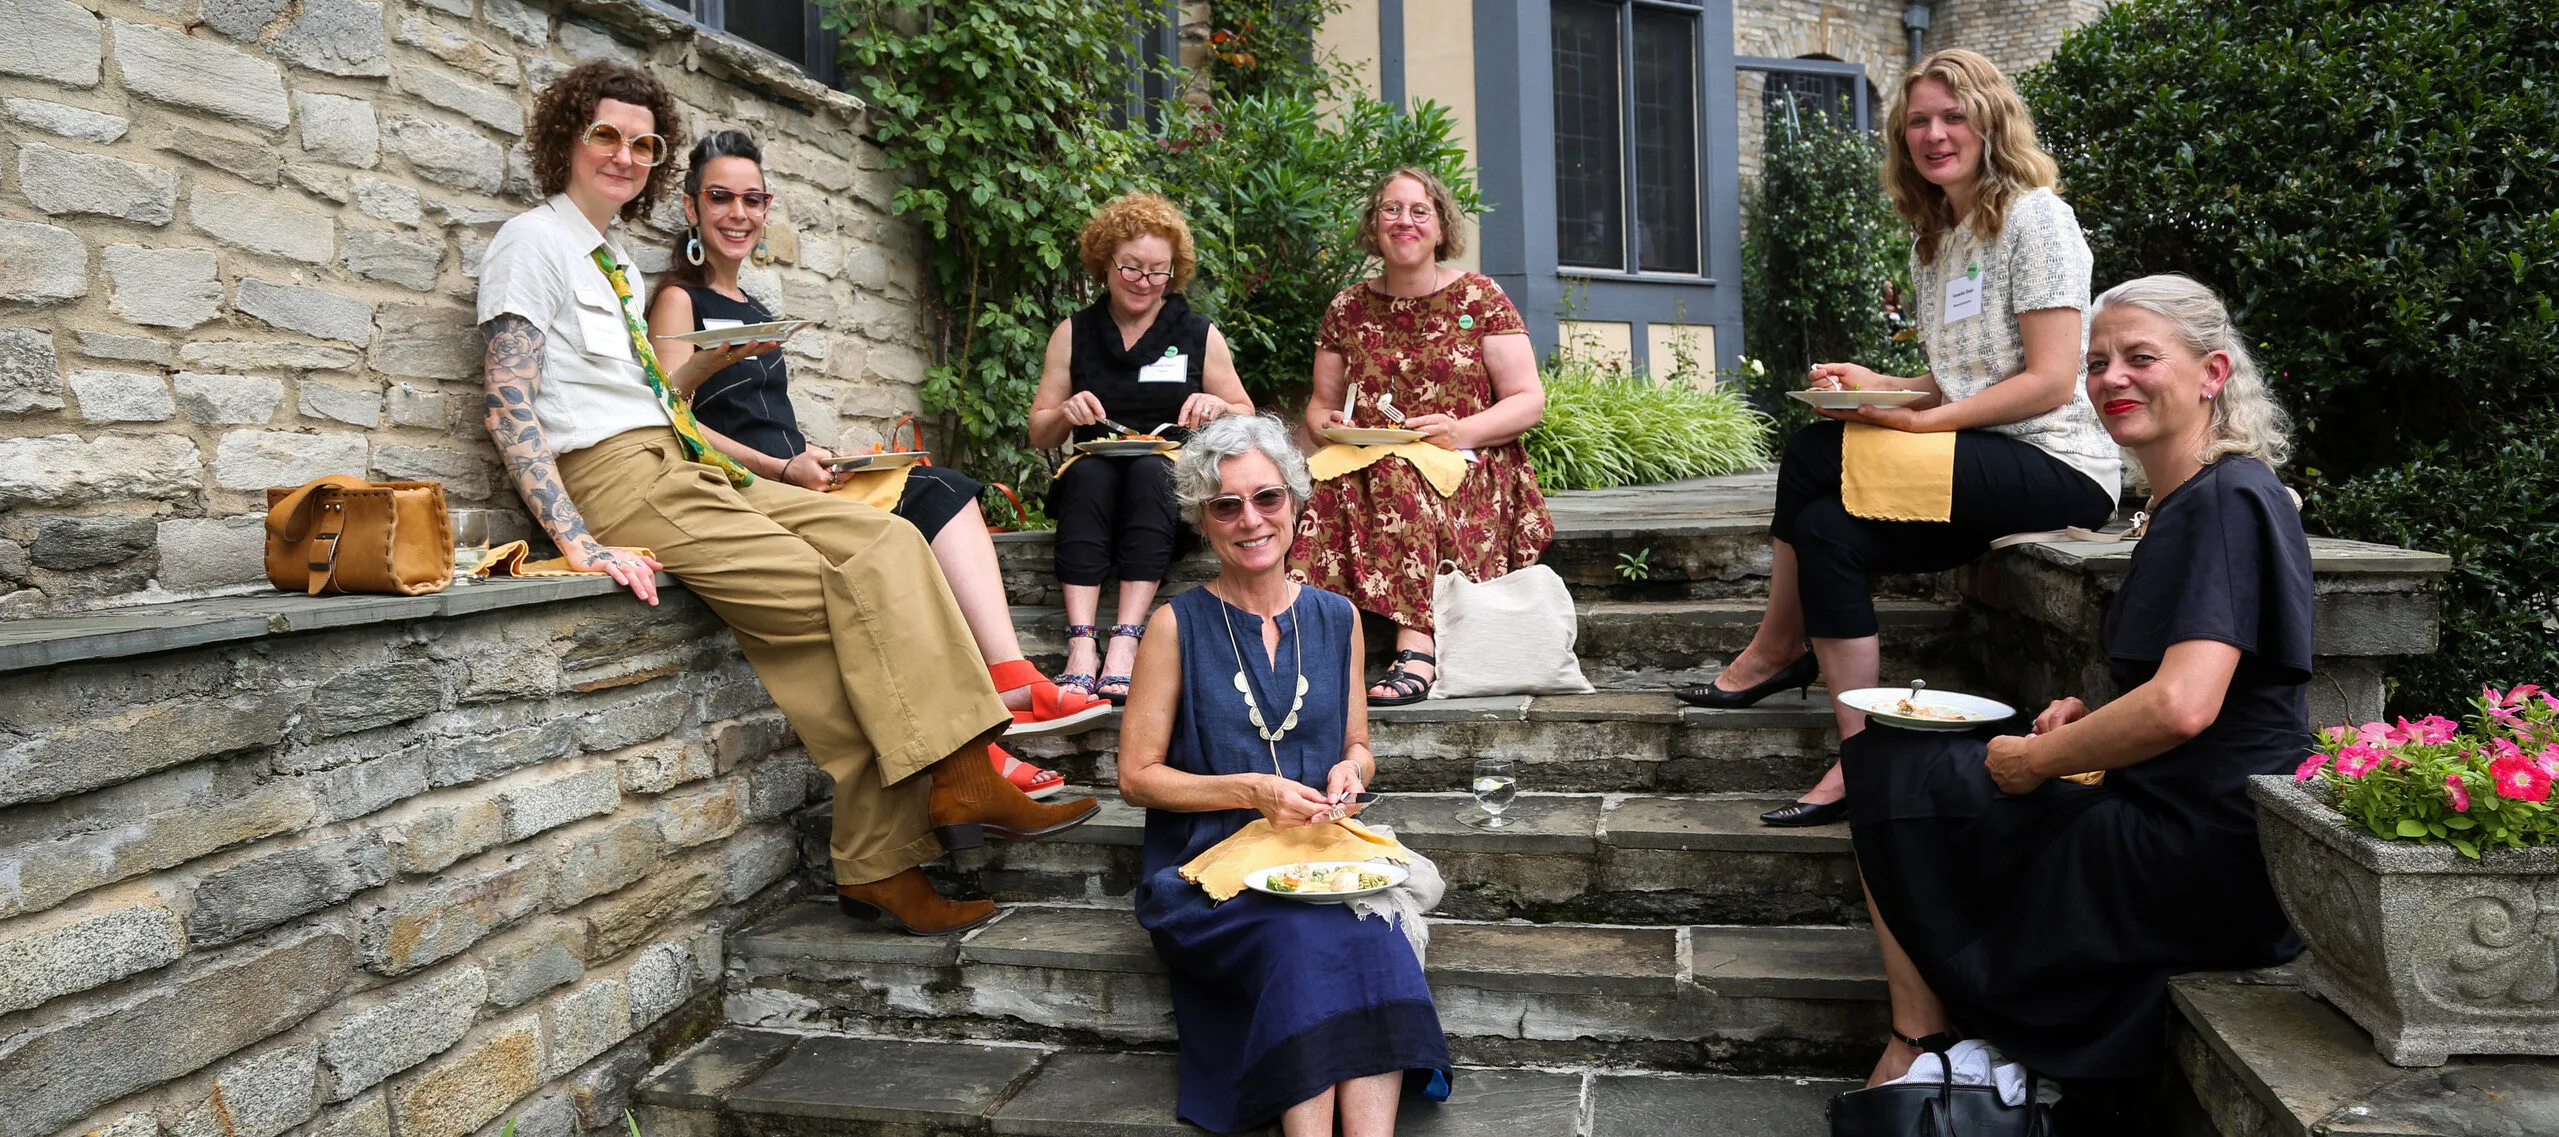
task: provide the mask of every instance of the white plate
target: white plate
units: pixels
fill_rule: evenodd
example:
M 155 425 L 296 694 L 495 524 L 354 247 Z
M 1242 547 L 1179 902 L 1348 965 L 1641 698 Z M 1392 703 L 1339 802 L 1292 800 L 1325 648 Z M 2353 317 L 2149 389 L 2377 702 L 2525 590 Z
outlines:
M 1926 392 L 1905 390 L 1798 390 L 1786 392 L 1791 397 L 1820 409 L 1847 409 L 1862 405 L 1898 407 L 1926 398 Z
M 1244 882 L 1247 888 L 1273 896 L 1312 903 L 1338 903 L 1375 894 L 1403 883 L 1410 875 L 1406 867 L 1383 862 L 1359 862 L 1325 861 L 1326 862 L 1304 862 L 1314 869 L 1328 869 L 1348 866 L 1385 875 L 1390 883 L 1379 887 L 1351 892 L 1306 893 L 1273 891 L 1264 883 L 1271 874 L 1292 866 L 1285 865 L 1256 870 L 1245 875 Z
M 713 347 L 764 341 L 781 341 L 818 321 L 807 319 L 786 319 L 768 322 L 702 330 L 664 337 L 702 347 Z
M 909 465 L 927 459 L 928 453 L 920 452 L 896 452 L 872 454 L 841 455 L 827 461 L 823 464 L 837 471 L 886 469 Z
M 1082 453 L 1106 457 L 1134 456 L 1155 453 L 1159 447 L 1165 445 L 1165 441 L 1143 440 L 1107 439 L 1075 443 L 1076 448 Z
M 1331 442 L 1356 446 L 1396 444 L 1420 441 L 1424 438 L 1422 432 L 1405 429 L 1333 427 L 1325 429 L 1324 436 Z
M 1908 687 L 1856 689 L 1835 696 L 1840 703 L 1864 712 L 1878 721 L 1911 730 L 1949 732 L 1969 731 L 1983 725 L 2007 720 L 2016 714 L 2015 709 L 1998 701 L 1982 697 L 1932 689 L 1922 690 L 1915 698 Z M 1919 706 L 1963 713 L 1968 716 L 1963 722 L 1913 717 L 1895 712 L 1891 709 L 1907 697 Z

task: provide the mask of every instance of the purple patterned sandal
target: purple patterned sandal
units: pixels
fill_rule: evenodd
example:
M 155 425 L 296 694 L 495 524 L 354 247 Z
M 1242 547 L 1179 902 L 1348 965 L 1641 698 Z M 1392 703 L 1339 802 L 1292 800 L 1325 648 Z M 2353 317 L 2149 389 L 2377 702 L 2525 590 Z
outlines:
M 1132 677 L 1127 675 L 1102 675 L 1093 693 L 1115 705 L 1125 705 Z M 1141 624 L 1112 625 L 1108 632 L 1112 639 L 1124 637 L 1142 641 L 1146 628 Z M 1116 693 L 1101 689 L 1117 685 L 1121 689 Z
M 1053 681 L 1059 688 L 1074 687 L 1089 695 L 1098 696 L 1095 675 L 1088 673 L 1065 673 L 1057 676 Z M 1077 625 L 1069 624 L 1066 629 L 1065 641 L 1079 639 L 1098 640 L 1096 625 Z

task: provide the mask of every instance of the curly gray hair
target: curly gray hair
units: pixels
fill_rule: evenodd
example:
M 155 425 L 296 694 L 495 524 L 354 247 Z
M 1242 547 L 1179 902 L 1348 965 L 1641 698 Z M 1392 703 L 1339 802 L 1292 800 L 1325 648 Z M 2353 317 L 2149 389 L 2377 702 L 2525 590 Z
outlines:
M 2120 283 L 2097 297 L 2088 314 L 2090 326 L 2107 308 L 2118 305 L 2146 310 L 2167 320 L 2190 351 L 2202 356 L 2218 351 L 2229 357 L 2231 371 L 2212 407 L 2209 438 L 2198 458 L 2207 464 L 2229 454 L 2240 454 L 2256 458 L 2279 471 L 2290 456 L 2289 417 L 2274 396 L 2224 304 L 2210 288 L 2182 274 L 2157 274 Z
M 1258 451 L 1274 463 L 1296 506 L 1302 508 L 1311 496 L 1312 482 L 1304 456 L 1292 444 L 1287 430 L 1278 419 L 1266 414 L 1224 416 L 1199 427 L 1182 446 L 1174 468 L 1173 489 L 1179 513 L 1195 527 L 1202 524 L 1205 504 L 1222 492 L 1222 465 L 1227 460 Z

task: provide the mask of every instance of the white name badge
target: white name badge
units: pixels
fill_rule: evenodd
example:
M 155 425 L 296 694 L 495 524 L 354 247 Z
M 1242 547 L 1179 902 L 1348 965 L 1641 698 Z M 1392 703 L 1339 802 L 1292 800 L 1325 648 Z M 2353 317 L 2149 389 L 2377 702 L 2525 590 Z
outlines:
M 577 310 L 581 336 L 588 354 L 624 361 L 634 361 L 627 326 L 622 320 L 612 315 L 581 307 Z
M 1184 383 L 1188 381 L 1188 357 L 1182 354 L 1172 354 L 1139 369 L 1138 382 L 1161 382 Z
M 705 318 L 701 320 L 702 330 L 718 330 L 743 326 L 744 322 L 736 319 Z
M 1944 301 L 1944 322 L 1949 324 L 1980 315 L 1983 309 L 1983 295 L 1982 280 L 1976 272 L 1953 277 L 1946 282 Z

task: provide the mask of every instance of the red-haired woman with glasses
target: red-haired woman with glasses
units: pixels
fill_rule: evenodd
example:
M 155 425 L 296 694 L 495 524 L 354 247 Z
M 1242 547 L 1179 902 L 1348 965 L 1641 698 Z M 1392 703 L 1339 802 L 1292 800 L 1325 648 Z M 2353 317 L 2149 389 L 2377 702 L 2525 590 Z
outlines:
M 653 343 L 662 362 L 679 370 L 705 352 L 674 336 L 697 331 L 770 322 L 777 316 L 742 286 L 740 271 L 761 246 L 773 204 L 755 139 L 741 131 L 719 131 L 705 137 L 692 149 L 682 184 L 687 231 L 649 307 Z M 1093 727 L 1111 708 L 1086 692 L 1053 684 L 1025 658 L 1012 623 L 992 540 L 978 505 L 982 484 L 942 466 L 914 466 L 904 476 L 904 490 L 891 510 L 923 532 L 1015 721 L 1009 737 L 1060 734 Z M 840 478 L 827 464 L 833 452 L 806 439 L 799 427 L 784 354 L 778 348 L 731 363 L 683 391 L 711 444 L 758 475 L 821 493 L 834 488 Z M 998 746 L 990 747 L 996 766 L 1014 785 L 1037 799 L 1064 789 L 1063 775 L 1020 760 Z
M 1167 423 L 1171 440 L 1213 419 L 1253 412 L 1224 338 L 1205 316 L 1191 310 L 1182 295 L 1197 264 L 1190 231 L 1180 212 L 1161 195 L 1126 194 L 1106 204 L 1079 234 L 1079 253 L 1085 268 L 1104 285 L 1105 295 L 1058 326 L 1050 340 L 1029 423 L 1030 442 L 1041 449 L 1117 435 L 1106 420 L 1142 433 Z M 1056 527 L 1055 563 L 1069 624 L 1065 684 L 1077 684 L 1115 702 L 1124 700 L 1151 602 L 1178 551 L 1181 527 L 1170 504 L 1170 459 L 1152 454 L 1133 457 L 1075 456 L 1061 467 L 1049 500 Z M 1096 622 L 1103 583 L 1118 580 L 1117 612 L 1107 652 L 1096 655 Z

